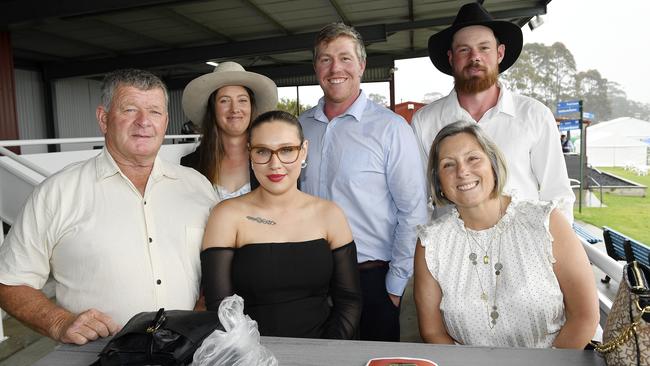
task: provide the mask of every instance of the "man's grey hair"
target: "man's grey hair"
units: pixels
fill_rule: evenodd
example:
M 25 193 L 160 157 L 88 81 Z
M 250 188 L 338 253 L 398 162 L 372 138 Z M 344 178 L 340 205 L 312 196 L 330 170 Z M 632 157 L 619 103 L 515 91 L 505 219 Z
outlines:
M 352 26 L 349 26 L 341 22 L 334 22 L 336 23 L 331 23 L 323 27 L 318 33 L 314 43 L 313 58 L 314 63 L 315 63 L 319 55 L 321 43 L 327 44 L 337 38 L 343 36 L 348 37 L 355 41 L 356 45 L 356 54 L 359 60 L 363 63 L 366 59 L 366 52 L 362 37 Z
M 158 88 L 162 89 L 165 97 L 165 107 L 167 107 L 168 101 L 168 91 L 166 86 L 160 78 L 150 72 L 137 69 L 120 69 L 111 72 L 105 75 L 101 88 L 101 102 L 105 110 L 109 112 L 114 93 L 118 86 L 130 86 L 142 90 L 150 90 Z
M 463 121 L 458 121 L 444 127 L 439 131 L 432 144 L 429 155 L 429 159 L 427 169 L 427 176 L 433 201 L 436 206 L 442 206 L 453 203 L 443 196 L 439 175 L 440 144 L 446 138 L 462 133 L 466 133 L 473 136 L 483 151 L 488 157 L 491 165 L 495 181 L 494 188 L 490 196 L 492 198 L 498 197 L 502 194 L 507 178 L 507 173 L 506 162 L 500 150 L 495 144 L 476 123 Z

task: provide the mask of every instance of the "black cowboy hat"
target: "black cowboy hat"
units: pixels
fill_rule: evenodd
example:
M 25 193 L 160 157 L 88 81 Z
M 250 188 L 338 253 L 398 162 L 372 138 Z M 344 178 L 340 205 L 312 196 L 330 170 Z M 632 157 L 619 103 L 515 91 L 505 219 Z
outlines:
M 453 36 L 459 29 L 469 26 L 476 25 L 486 26 L 492 30 L 500 43 L 506 46 L 504 58 L 499 65 L 499 71 L 500 73 L 512 66 L 517 59 L 522 49 L 523 41 L 523 36 L 520 27 L 510 22 L 504 21 L 497 21 L 478 3 L 474 2 L 463 5 L 460 9 L 452 25 L 449 27 L 433 35 L 429 38 L 428 45 L 429 57 L 436 68 L 445 74 L 452 75 L 452 69 L 448 59 L 447 52 L 451 47 Z

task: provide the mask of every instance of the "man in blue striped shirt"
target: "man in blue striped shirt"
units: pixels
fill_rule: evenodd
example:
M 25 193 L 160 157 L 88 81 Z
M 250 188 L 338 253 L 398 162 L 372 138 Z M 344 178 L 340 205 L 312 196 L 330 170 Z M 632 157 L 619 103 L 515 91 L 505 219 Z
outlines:
M 334 23 L 324 27 L 316 38 L 314 52 L 314 66 L 317 78 L 324 93 L 317 106 L 299 116 L 309 145 L 308 166 L 302 171 L 301 186 L 303 191 L 336 202 L 344 211 L 350 224 L 357 247 L 361 282 L 364 302 L 360 328 L 361 339 L 370 340 L 399 341 L 399 307 L 402 294 L 412 273 L 417 224 L 423 224 L 426 220 L 425 180 L 414 134 L 404 119 L 386 108 L 371 101 L 361 90 L 360 85 L 366 62 L 366 54 L 361 36 L 353 28 L 341 23 Z

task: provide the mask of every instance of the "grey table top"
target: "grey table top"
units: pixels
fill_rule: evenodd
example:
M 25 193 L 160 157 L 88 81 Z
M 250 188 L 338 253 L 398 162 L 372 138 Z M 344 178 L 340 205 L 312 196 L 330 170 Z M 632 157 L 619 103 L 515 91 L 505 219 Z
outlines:
M 379 357 L 409 357 L 430 359 L 440 366 L 492 365 L 501 366 L 517 365 L 536 366 L 559 366 L 563 365 L 580 366 L 605 365 L 604 360 L 594 351 L 546 349 L 496 348 L 444 345 L 435 345 L 415 343 L 400 343 L 307 339 L 268 337 L 262 337 L 262 344 L 269 348 L 274 354 L 282 366 L 342 365 L 363 366 L 369 359 Z M 99 340 L 83 346 L 61 345 L 34 365 L 41 366 L 63 366 L 88 365 L 96 360 L 96 356 L 106 344 L 107 340 Z

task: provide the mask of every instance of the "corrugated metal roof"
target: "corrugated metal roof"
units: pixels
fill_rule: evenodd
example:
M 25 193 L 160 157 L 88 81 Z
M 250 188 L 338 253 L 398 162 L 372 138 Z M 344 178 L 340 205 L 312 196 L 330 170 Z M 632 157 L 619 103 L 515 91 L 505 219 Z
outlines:
M 448 25 L 465 0 L 223 0 L 219 1 L 127 0 L 72 0 L 47 6 L 37 0 L 11 0 L 0 2 L 0 28 L 10 31 L 17 66 L 26 65 L 41 67 L 47 79 L 100 74 L 118 67 L 132 66 L 151 69 L 169 79 L 189 79 L 210 71 L 211 67 L 204 64 L 209 59 L 220 61 L 226 59 L 238 61 L 247 67 L 266 67 L 267 74 L 273 77 L 274 67 L 280 68 L 295 64 L 302 65 L 311 61 L 310 49 L 314 33 L 327 23 L 343 20 L 360 29 L 368 25 L 373 37 L 367 37 L 369 59 L 388 56 L 397 59 L 426 55 L 427 41 L 430 35 Z M 497 17 L 523 25 L 535 14 L 544 14 L 549 0 L 486 0 L 483 5 Z

